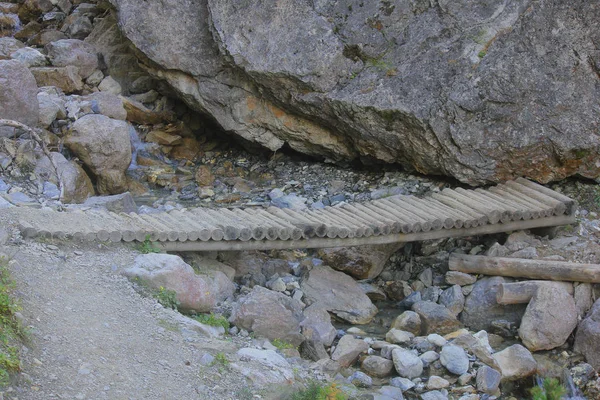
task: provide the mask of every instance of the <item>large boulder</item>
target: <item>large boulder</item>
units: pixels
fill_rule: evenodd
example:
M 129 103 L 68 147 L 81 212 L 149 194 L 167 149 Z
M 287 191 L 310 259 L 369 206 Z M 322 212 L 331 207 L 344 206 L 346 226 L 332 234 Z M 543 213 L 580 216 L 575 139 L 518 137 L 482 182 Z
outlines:
M 315 266 L 307 275 L 301 283 L 301 288 L 307 300 L 312 303 L 316 303 L 339 318 L 347 321 L 353 324 L 365 324 L 371 321 L 377 312 L 377 309 L 355 281 L 350 276 L 326 266 Z
M 33 127 L 37 126 L 38 120 L 39 107 L 37 97 L 37 86 L 35 78 L 25 65 L 17 61 L 11 60 L 0 60 L 0 118 L 14 120 Z M 14 130 L 11 128 L 0 128 L 0 136 L 10 134 Z
M 401 243 L 392 243 L 392 244 L 334 248 L 323 249 L 319 251 L 318 256 L 328 265 L 337 270 L 342 271 L 352 276 L 357 279 L 374 279 L 382 272 L 384 267 L 390 256 L 404 245 Z
M 127 183 L 125 172 L 131 163 L 132 155 L 129 130 L 130 126 L 124 121 L 112 119 L 103 115 L 90 115 L 78 119 L 73 125 L 71 132 L 65 139 L 65 145 L 76 154 L 96 177 L 98 192 L 102 194 L 117 194 L 127 191 Z
M 123 274 L 129 278 L 137 281 L 155 290 L 171 290 L 175 292 L 181 311 L 209 312 L 220 302 L 233 295 L 235 288 L 234 284 L 222 273 L 218 271 L 212 271 L 208 274 L 197 274 L 192 267 L 186 263 L 178 256 L 166 254 L 143 254 L 136 257 L 132 266 L 124 270 Z
M 549 350 L 564 344 L 577 325 L 578 319 L 578 312 L 573 297 L 562 288 L 547 286 L 542 286 L 536 292 L 527 307 L 519 329 L 519 335 L 523 343 L 530 351 Z
M 436 2 L 400 0 L 394 2 L 314 1 L 282 0 L 274 8 L 270 2 L 248 1 L 242 4 L 215 0 L 156 2 L 140 2 L 136 0 L 112 0 L 118 11 L 118 19 L 124 33 L 145 57 L 149 72 L 167 81 L 192 108 L 213 116 L 223 128 L 275 151 L 286 144 L 296 150 L 334 160 L 374 159 L 391 163 L 400 163 L 424 173 L 450 175 L 472 184 L 503 180 L 515 176 L 525 176 L 545 182 L 575 175 L 598 178 L 600 166 L 596 161 L 600 146 L 597 130 L 600 118 L 595 108 L 600 95 L 597 83 L 600 57 L 589 45 L 600 40 L 596 25 L 600 12 L 595 2 L 550 0 L 533 6 L 532 0 L 484 1 L 475 4 L 467 0 Z
M 587 360 L 596 370 L 600 370 L 600 300 L 597 300 L 584 320 L 580 323 L 575 337 L 574 350 L 585 356 Z
M 85 172 L 76 162 L 67 160 L 62 154 L 55 152 L 50 153 L 52 160 L 44 155 L 38 160 L 35 169 L 35 174 L 43 182 L 51 182 L 61 188 L 60 199 L 63 203 L 81 203 L 95 194 L 92 182 Z M 60 176 L 60 183 L 58 178 Z
M 300 324 L 303 320 L 302 309 L 299 302 L 281 293 L 270 290 L 260 286 L 255 286 L 250 294 L 238 301 L 234 306 L 230 320 L 234 324 L 238 327 L 255 333 L 272 340 L 277 339 L 282 340 L 296 346 L 300 345 L 305 339 L 300 332 Z
M 511 282 L 507 278 L 499 277 L 487 277 L 477 281 L 474 286 L 472 292 L 467 296 L 463 311 L 460 316 L 461 322 L 472 330 L 484 330 L 489 331 L 492 327 L 492 322 L 500 320 L 509 322 L 518 326 L 527 305 L 520 304 L 512 305 L 502 305 L 498 304 L 496 298 L 499 285 L 505 282 Z

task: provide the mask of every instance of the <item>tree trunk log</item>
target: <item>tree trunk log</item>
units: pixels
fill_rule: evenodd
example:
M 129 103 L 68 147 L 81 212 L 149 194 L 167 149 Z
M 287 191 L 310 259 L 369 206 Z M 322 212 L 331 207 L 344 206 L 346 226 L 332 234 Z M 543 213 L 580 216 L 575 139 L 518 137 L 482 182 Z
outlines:
M 506 258 L 452 254 L 449 260 L 449 269 L 466 273 L 525 278 L 558 281 L 586 282 L 593 283 L 600 283 L 600 264 L 580 264 L 568 262 Z
M 574 292 L 573 284 L 570 282 L 566 282 L 535 280 L 530 281 L 526 281 L 513 283 L 504 283 L 500 284 L 497 294 L 497 302 L 504 305 L 511 304 L 521 304 L 528 303 L 541 286 L 561 288 L 568 292 L 572 296 Z

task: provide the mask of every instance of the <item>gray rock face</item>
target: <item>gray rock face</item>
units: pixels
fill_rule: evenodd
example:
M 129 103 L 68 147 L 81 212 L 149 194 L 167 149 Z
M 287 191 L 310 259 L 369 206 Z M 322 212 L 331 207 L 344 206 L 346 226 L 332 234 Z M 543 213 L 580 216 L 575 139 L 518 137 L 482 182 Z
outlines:
M 498 287 L 501 283 L 510 281 L 502 277 L 488 277 L 478 280 L 475 284 L 472 291 L 466 299 L 464 308 L 460 318 L 461 322 L 473 330 L 490 330 L 492 321 L 499 320 L 509 321 L 518 325 L 525 310 L 526 306 L 521 304 L 504 306 L 497 303 L 496 298 Z
M 478 369 L 477 373 L 476 382 L 478 391 L 480 391 L 489 394 L 493 394 L 497 391 L 502 377 L 501 373 L 492 368 L 487 366 L 483 366 Z
M 589 364 L 591 364 L 596 370 L 600 370 L 600 300 L 597 300 L 592 307 L 586 318 L 579 324 L 575 338 L 574 350 L 585 356 Z
M 517 380 L 531 375 L 535 373 L 537 369 L 537 364 L 530 351 L 521 345 L 516 344 L 492 355 L 500 367 L 500 371 L 502 374 L 502 380 L 505 381 Z
M 76 154 L 97 178 L 97 187 L 100 194 L 118 194 L 127 190 L 127 184 L 125 173 L 131 162 L 132 154 L 129 133 L 129 126 L 125 121 L 115 120 L 102 115 L 86 115 L 74 123 L 71 133 L 65 138 L 65 145 Z
M 330 346 L 336 337 L 337 331 L 331 322 L 331 318 L 328 312 L 317 303 L 306 308 L 304 312 L 305 319 L 301 322 L 302 334 L 308 339 L 321 343 L 326 346 Z
M 600 168 L 596 163 L 600 140 L 596 130 L 600 117 L 594 108 L 600 96 L 597 86 L 599 55 L 589 51 L 589 43 L 598 40 L 598 31 L 593 28 L 600 12 L 594 3 L 582 0 L 567 3 L 558 0 L 546 1 L 531 8 L 531 0 L 486 1 L 475 4 L 465 0 L 441 3 L 399 1 L 387 3 L 354 1 L 316 2 L 285 0 L 276 6 L 255 0 L 241 4 L 214 0 L 157 2 L 150 3 L 133 0 L 111 0 L 118 10 L 119 23 L 130 40 L 151 61 L 150 72 L 165 79 L 194 109 L 211 115 L 226 129 L 275 151 L 286 143 L 295 150 L 336 160 L 373 159 L 406 165 L 424 173 L 452 175 L 467 183 L 497 182 L 519 174 L 545 182 L 576 174 L 597 178 Z M 559 49 L 574 49 L 575 59 Z
M 390 375 L 394 368 L 394 365 L 392 361 L 382 357 L 376 356 L 367 356 L 362 362 L 361 367 L 366 373 L 373 377 L 382 378 Z
M 202 275 L 196 274 L 192 267 L 183 261 L 180 257 L 166 254 L 144 254 L 136 257 L 134 264 L 123 272 L 127 277 L 141 281 L 146 285 L 157 290 L 162 287 L 166 289 L 175 291 L 182 310 L 193 310 L 199 312 L 207 312 L 212 310 L 218 302 L 223 300 L 232 295 L 235 289 L 233 283 L 221 272 L 215 271 L 210 274 Z
M 397 372 L 400 376 L 406 378 L 411 379 L 415 378 L 419 376 L 423 373 L 423 364 L 420 358 L 415 354 L 411 351 L 403 349 L 394 349 L 392 352 L 392 356 L 394 365 Z
M 81 203 L 95 194 L 92 182 L 85 172 L 76 162 L 67 160 L 61 153 L 50 152 L 54 166 L 46 156 L 42 156 L 37 162 L 35 168 L 35 174 L 43 181 L 50 182 L 58 186 L 59 182 L 58 178 L 60 175 L 60 183 L 61 187 L 60 200 L 65 203 Z
M 338 317 L 354 324 L 366 324 L 373 318 L 378 309 L 373 305 L 371 301 L 353 279 L 344 273 L 336 271 L 327 266 L 318 266 L 311 270 L 301 284 L 301 288 L 307 298 L 314 303 L 318 303 L 321 307 L 334 314 Z
M 15 120 L 32 127 L 37 127 L 39 107 L 37 97 L 37 85 L 34 77 L 25 65 L 17 61 L 11 60 L 2 60 L 0 63 L 0 118 Z M 14 128 L 0 128 L 0 136 L 10 134 Z
M 464 307 L 465 298 L 462 292 L 461 286 L 457 285 L 453 285 L 453 286 L 447 289 L 442 292 L 439 298 L 439 302 L 447 308 L 454 314 L 458 316 L 462 311 Z
M 300 304 L 296 301 L 281 293 L 275 292 L 259 286 L 255 286 L 250 294 L 236 303 L 231 316 L 230 321 L 238 327 L 244 329 L 255 332 L 256 334 L 272 340 L 279 339 L 297 346 L 305 339 L 300 332 L 300 324 L 303 319 L 302 310 Z
M 573 297 L 561 288 L 541 286 L 536 292 L 528 305 L 519 329 L 519 335 L 523 343 L 530 351 L 549 350 L 564 344 L 577 325 L 578 317 L 578 312 Z

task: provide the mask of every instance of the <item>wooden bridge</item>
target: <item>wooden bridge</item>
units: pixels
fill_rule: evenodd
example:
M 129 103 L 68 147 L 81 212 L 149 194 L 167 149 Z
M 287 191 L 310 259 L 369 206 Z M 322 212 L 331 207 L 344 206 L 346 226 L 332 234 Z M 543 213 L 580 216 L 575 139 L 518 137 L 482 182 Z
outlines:
M 276 208 L 195 208 L 150 214 L 116 213 L 91 209 L 60 212 L 44 209 L 38 210 L 28 209 L 19 216 L 19 228 L 25 238 L 45 237 L 91 241 L 144 241 L 148 238 L 167 251 L 256 250 L 350 246 L 404 242 L 495 233 L 507 231 L 565 225 L 575 222 L 574 214 L 576 203 L 568 197 L 525 179 L 518 179 L 485 190 L 445 189 L 426 198 L 418 198 L 411 196 L 394 196 L 365 203 L 356 203 L 330 207 L 319 210 L 299 211 Z

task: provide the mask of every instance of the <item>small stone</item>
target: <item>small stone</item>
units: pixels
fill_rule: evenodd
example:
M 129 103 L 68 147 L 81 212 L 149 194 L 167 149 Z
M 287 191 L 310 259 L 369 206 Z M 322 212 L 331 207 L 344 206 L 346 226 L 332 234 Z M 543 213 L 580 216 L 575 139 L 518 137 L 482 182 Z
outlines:
M 421 301 L 413 305 L 412 308 L 420 317 L 422 322 L 422 332 L 426 334 L 433 333 L 446 334 L 454 331 L 460 327 L 461 323 L 457 320 L 455 315 L 442 305 L 427 301 Z
M 519 344 L 515 344 L 503 350 L 492 355 L 500 367 L 503 381 L 508 381 L 517 380 L 531 375 L 535 373 L 537 369 L 537 363 L 529 350 Z
M 469 285 L 475 283 L 477 279 L 476 276 L 457 271 L 448 271 L 445 276 L 446 282 L 450 285 L 457 285 L 462 286 Z
M 440 358 L 440 356 L 437 352 L 433 351 L 427 351 L 420 356 L 420 359 L 426 364 L 424 365 L 428 365 L 436 361 Z
M 382 395 L 387 397 L 384 398 L 380 400 L 386 400 L 390 399 L 397 400 L 403 400 L 403 396 L 402 391 L 400 388 L 393 386 L 383 386 L 377 391 Z
M 266 286 L 273 290 L 278 292 L 282 292 L 286 291 L 287 288 L 285 283 L 281 278 L 277 278 L 271 283 Z
M 387 376 L 391 374 L 394 368 L 394 364 L 391 360 L 378 356 L 367 356 L 362 362 L 361 367 L 365 372 L 371 376 L 378 378 L 382 378 Z
M 465 374 L 460 375 L 457 381 L 459 384 L 463 386 L 468 384 L 471 380 L 473 377 L 473 375 L 469 373 L 465 373 Z
M 343 367 L 349 367 L 355 362 L 360 354 L 367 351 L 369 347 L 365 341 L 360 339 L 356 339 L 351 335 L 346 335 L 341 338 L 332 355 L 331 359 L 338 362 Z
M 424 287 L 428 287 L 432 286 L 433 282 L 433 273 L 431 268 L 427 268 L 420 273 L 422 274 L 419 274 L 418 279 L 426 286 Z
M 307 359 L 314 361 L 318 361 L 322 359 L 329 359 L 329 356 L 323 344 L 323 343 L 312 340 L 304 340 L 299 347 L 299 351 L 302 358 Z
M 110 76 L 106 76 L 98 86 L 98 89 L 103 92 L 106 92 L 111 93 L 115 95 L 120 95 L 122 91 L 121 85 L 113 78 Z
M 419 335 L 421 332 L 421 320 L 418 314 L 413 311 L 405 311 L 396 318 L 391 325 L 391 328 L 397 329 L 409 332 L 415 335 Z
M 440 361 L 443 366 L 450 372 L 456 375 L 461 375 L 467 372 L 469 368 L 469 359 L 465 351 L 461 347 L 453 345 L 447 345 L 442 348 L 440 355 Z
M 212 364 L 214 362 L 215 358 L 215 357 L 208 353 L 206 353 L 200 358 L 199 363 L 204 366 L 208 366 Z
M 483 366 L 478 369 L 476 379 L 477 386 L 477 390 L 489 394 L 493 394 L 497 391 L 502 377 L 501 373 L 492 368 L 487 366 Z
M 390 380 L 390 384 L 400 389 L 404 392 L 411 389 L 417 385 L 414 382 L 407 378 L 399 377 L 395 377 Z
M 411 379 L 417 377 L 421 375 L 423 371 L 423 364 L 420 358 L 411 351 L 403 349 L 393 349 L 392 354 L 394 365 L 397 372 L 400 376 Z
M 387 341 L 394 344 L 403 344 L 408 343 L 414 338 L 414 334 L 413 334 L 409 332 L 396 329 L 392 329 L 386 333 L 386 341 Z
M 436 390 L 445 388 L 449 386 L 450 385 L 449 381 L 438 376 L 432 375 L 429 379 L 427 383 L 426 388 L 429 390 Z
M 440 391 L 436 390 L 432 391 L 431 391 L 421 394 L 421 399 L 424 400 L 448 400 L 448 396 Z
M 427 337 L 427 341 L 428 341 L 436 346 L 441 347 L 447 344 L 447 340 L 443 337 L 438 334 L 429 334 Z
M 348 382 L 359 388 L 369 388 L 373 385 L 372 379 L 371 377 L 364 373 L 359 371 L 355 371 L 348 379 Z
M 463 295 L 461 286 L 457 285 L 453 285 L 453 286 L 447 289 L 442 292 L 439 298 L 439 303 L 443 305 L 452 312 L 456 316 L 461 313 L 464 307 L 465 301 L 465 296 Z

